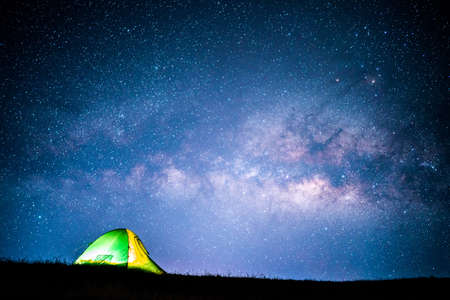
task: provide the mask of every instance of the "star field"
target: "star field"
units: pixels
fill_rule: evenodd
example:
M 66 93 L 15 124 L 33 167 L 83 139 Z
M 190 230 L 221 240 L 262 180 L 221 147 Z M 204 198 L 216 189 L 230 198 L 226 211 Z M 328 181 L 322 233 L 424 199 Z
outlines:
M 0 242 L 0 258 L 73 262 L 89 243 L 106 231 L 121 227 L 131 228 L 140 237 L 153 259 L 168 272 L 329 280 L 379 279 L 428 276 L 450 276 L 449 184 L 448 101 L 447 80 L 448 22 L 438 4 L 432 2 L 346 1 L 263 2 L 251 1 L 157 1 L 137 3 L 115 1 L 21 2 L 0 6 L 6 18 L 1 20 L 0 51 L 0 125 L 0 217 L 4 226 Z

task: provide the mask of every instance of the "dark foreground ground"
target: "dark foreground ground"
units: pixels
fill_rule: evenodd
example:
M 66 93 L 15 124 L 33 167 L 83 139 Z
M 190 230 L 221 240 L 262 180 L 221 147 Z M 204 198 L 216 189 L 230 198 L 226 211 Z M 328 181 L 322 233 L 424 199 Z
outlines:
M 341 297 L 359 299 L 447 299 L 450 289 L 450 278 L 425 278 L 377 281 L 328 282 L 285 280 L 207 276 L 167 275 L 156 275 L 112 267 L 100 266 L 71 266 L 55 263 L 36 263 L 0 262 L 2 299 L 8 299 L 12 296 L 31 299 L 63 299 L 78 298 L 113 299 L 305 299 L 332 298 Z

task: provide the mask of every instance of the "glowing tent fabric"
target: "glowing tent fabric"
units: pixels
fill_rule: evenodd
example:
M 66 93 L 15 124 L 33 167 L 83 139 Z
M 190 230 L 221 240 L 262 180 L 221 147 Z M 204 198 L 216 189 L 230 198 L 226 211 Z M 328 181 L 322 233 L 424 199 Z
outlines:
M 141 241 L 135 233 L 128 229 L 116 229 L 106 233 L 101 236 L 91 244 L 89 246 L 73 264 L 103 264 L 121 266 L 131 268 L 140 269 L 158 274 L 166 273 L 155 262 L 150 259 L 147 251 Z

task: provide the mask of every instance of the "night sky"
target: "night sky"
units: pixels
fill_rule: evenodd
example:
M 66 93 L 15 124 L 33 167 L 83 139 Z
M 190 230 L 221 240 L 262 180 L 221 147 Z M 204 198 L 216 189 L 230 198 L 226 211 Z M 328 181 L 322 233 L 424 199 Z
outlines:
M 300 1 L 179 1 L 172 2 L 94 1 L 11 1 L 0 6 L 0 199 L 0 258 L 73 262 L 91 242 L 107 230 L 128 227 L 140 237 L 152 257 L 166 272 L 280 278 L 332 280 L 376 279 L 428 276 L 450 276 L 450 169 L 448 72 L 449 58 L 449 30 L 444 8 L 434 1 Z

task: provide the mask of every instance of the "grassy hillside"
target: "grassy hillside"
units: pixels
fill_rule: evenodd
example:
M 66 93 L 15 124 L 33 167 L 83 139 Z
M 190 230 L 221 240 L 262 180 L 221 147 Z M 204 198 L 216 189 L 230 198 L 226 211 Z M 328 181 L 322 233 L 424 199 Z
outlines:
M 2 291 L 18 297 L 26 296 L 30 299 L 47 298 L 62 299 L 94 297 L 98 299 L 306 299 L 312 299 L 342 296 L 362 299 L 373 298 L 384 298 L 398 294 L 402 300 L 408 296 L 419 297 L 419 295 L 431 299 L 431 295 L 440 290 L 447 295 L 450 278 L 425 278 L 379 281 L 329 282 L 285 280 L 208 276 L 166 275 L 159 276 L 138 271 L 104 266 L 71 266 L 55 263 L 36 263 L 0 262 L 1 273 L 3 277 L 1 281 Z

